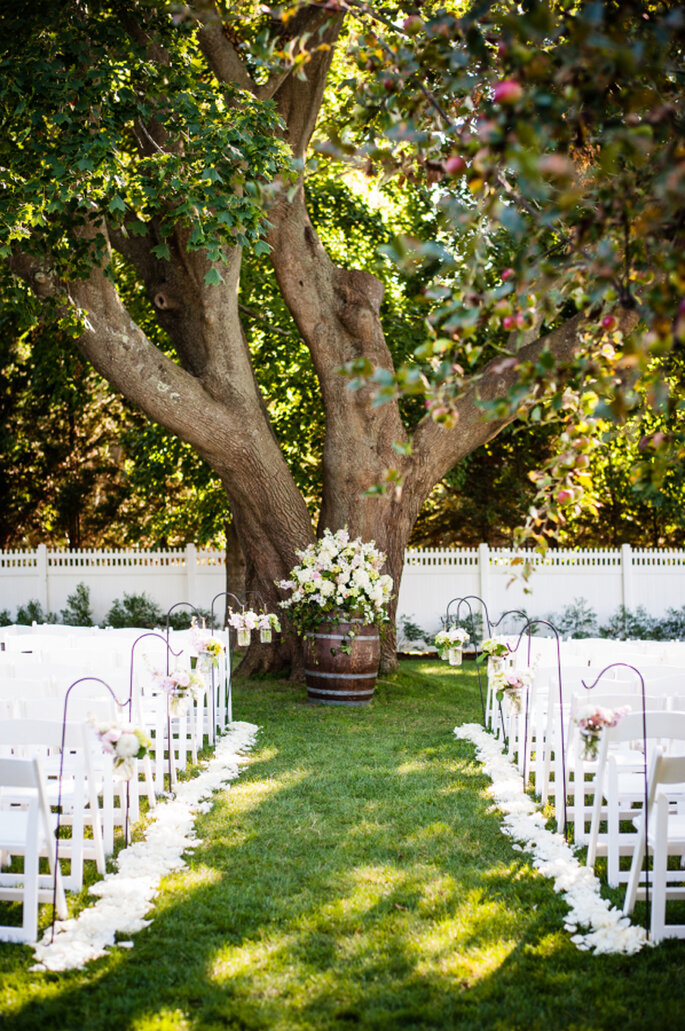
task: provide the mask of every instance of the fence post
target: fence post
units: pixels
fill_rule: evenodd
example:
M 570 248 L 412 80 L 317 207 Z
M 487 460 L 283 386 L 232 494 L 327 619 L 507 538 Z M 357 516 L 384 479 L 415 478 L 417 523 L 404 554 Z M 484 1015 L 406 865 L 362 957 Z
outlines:
M 622 544 L 621 549 L 621 573 L 622 603 L 626 611 L 632 609 L 633 603 L 633 571 L 632 550 L 630 544 Z
M 36 569 L 38 581 L 38 599 L 47 619 L 49 608 L 48 560 L 47 548 L 46 544 L 38 544 L 36 551 Z
M 488 545 L 485 543 L 480 543 L 478 550 L 478 572 L 479 594 L 490 611 L 490 554 Z M 487 629 L 484 623 L 484 632 Z
M 195 544 L 187 544 L 185 551 L 186 577 L 186 601 L 195 604 L 197 599 L 197 550 Z

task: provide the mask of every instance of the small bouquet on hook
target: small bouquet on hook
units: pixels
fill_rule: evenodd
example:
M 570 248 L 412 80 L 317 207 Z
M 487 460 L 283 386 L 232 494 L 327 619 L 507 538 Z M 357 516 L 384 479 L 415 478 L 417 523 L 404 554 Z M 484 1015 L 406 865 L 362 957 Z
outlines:
M 274 632 L 281 633 L 281 624 L 278 615 L 275 613 L 261 612 L 259 616 L 258 628 L 260 632 L 260 639 L 261 643 L 271 643 Z
M 597 705 L 587 704 L 576 714 L 575 721 L 584 746 L 580 757 L 585 761 L 595 761 L 598 756 L 599 745 L 604 728 L 616 726 L 624 715 L 630 711 L 630 706 L 623 707 L 615 710 L 608 709 Z
M 113 763 L 114 773 L 117 779 L 126 781 L 131 779 L 135 771 L 135 760 L 144 758 L 150 751 L 152 747 L 152 742 L 149 736 L 142 730 L 130 724 L 118 724 L 113 722 L 101 723 L 91 720 L 90 724 L 104 752 L 113 756 Z
M 200 699 L 206 688 L 205 680 L 197 670 L 182 669 L 164 673 L 157 671 L 153 675 L 156 686 L 167 695 L 170 715 L 179 716 L 185 714 L 190 699 Z
M 450 665 L 456 666 L 462 664 L 462 654 L 464 645 L 469 641 L 469 634 L 467 630 L 462 627 L 453 627 L 449 629 L 439 631 L 435 636 L 434 640 L 440 659 L 444 661 L 448 661 Z
M 480 645 L 480 651 L 479 662 L 483 662 L 484 656 L 487 660 L 488 677 L 496 676 L 503 672 L 505 663 L 504 661 L 509 652 L 506 642 L 496 637 L 492 637 L 483 640 Z
M 271 643 L 274 632 L 279 633 L 282 628 L 277 614 L 264 611 L 258 612 L 251 609 L 244 609 L 240 612 L 230 609 L 227 624 L 237 630 L 237 642 L 239 647 L 246 647 L 250 644 L 252 631 L 259 631 L 261 643 Z
M 204 618 L 202 622 L 202 627 L 198 626 L 196 618 L 191 619 L 191 637 L 194 649 L 197 651 L 197 655 L 203 665 L 208 666 L 217 666 L 220 657 L 224 652 L 224 646 L 220 640 L 212 635 L 206 628 Z
M 507 673 L 502 672 L 495 675 L 493 679 L 493 688 L 496 698 L 499 703 L 505 702 L 508 706 L 510 712 L 514 714 L 520 713 L 524 693 L 531 686 L 531 674 L 520 671 L 511 671 Z

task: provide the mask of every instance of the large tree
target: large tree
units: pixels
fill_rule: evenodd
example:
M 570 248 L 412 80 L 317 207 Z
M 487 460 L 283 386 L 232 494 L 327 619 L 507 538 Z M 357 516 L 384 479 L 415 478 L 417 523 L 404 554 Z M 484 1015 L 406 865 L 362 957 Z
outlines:
M 254 12 L 204 0 L 181 6 L 72 0 L 56 7 L 46 2 L 3 14 L 1 196 L 3 254 L 98 371 L 146 415 L 190 444 L 221 478 L 246 560 L 248 585 L 276 604 L 275 580 L 285 575 L 317 530 L 269 419 L 240 315 L 241 260 L 246 247 L 270 262 L 284 303 L 310 356 L 326 418 L 318 528 L 348 526 L 352 534 L 374 539 L 387 554 L 387 568 L 399 586 L 405 545 L 423 502 L 447 471 L 513 420 L 544 380 L 547 363 L 571 362 L 595 317 L 586 304 L 512 308 L 511 323 L 475 347 L 472 329 L 482 335 L 492 321 L 462 315 L 464 291 L 451 309 L 453 337 L 469 359 L 461 364 L 451 356 L 448 403 L 434 395 L 430 410 L 411 426 L 404 425 L 398 394 L 428 378 L 406 370 L 398 380 L 382 324 L 383 283 L 369 272 L 334 263 L 308 215 L 303 176 L 337 45 L 351 15 L 360 45 L 354 82 L 335 80 L 357 122 L 353 137 L 336 142 L 336 156 L 367 147 L 369 173 L 426 175 L 455 197 L 464 191 L 454 180 L 462 159 L 451 151 L 459 127 L 468 121 L 459 96 L 486 95 L 496 77 L 491 56 L 499 6 L 485 3 L 473 17 L 442 14 L 425 23 L 403 10 L 330 2 Z M 445 214 L 469 238 L 462 254 L 479 267 L 493 231 L 473 217 L 466 227 L 462 217 L 490 172 L 490 145 L 473 148 L 473 133 L 464 145 L 482 177 L 471 176 L 465 202 Z M 527 274 L 546 277 L 548 294 L 564 294 L 542 252 L 565 253 L 571 279 L 580 275 L 551 210 Z M 170 345 L 162 347 L 124 303 L 134 275 Z M 612 332 L 632 330 L 640 318 L 633 294 L 625 290 L 612 296 Z M 512 212 L 519 202 L 522 222 L 500 220 L 518 254 L 531 206 L 520 183 L 511 193 Z M 575 163 L 550 165 L 553 189 L 587 173 L 593 150 L 588 146 Z M 551 108 L 564 123 L 554 98 L 567 87 L 547 59 L 534 81 L 549 90 Z M 289 638 L 280 653 L 254 654 L 253 663 L 278 665 L 292 660 L 296 645 Z M 375 370 L 376 384 L 352 389 L 340 369 Z M 493 99 L 505 113 L 519 100 L 520 85 Z M 537 32 L 541 54 L 554 43 L 553 23 Z M 444 241 L 430 244 L 442 274 L 446 268 Z M 475 309 L 478 290 L 470 272 L 462 277 Z M 436 370 L 446 345 L 438 340 L 428 368 Z M 546 136 L 549 149 L 568 146 L 563 134 Z M 440 305 L 451 287 L 443 284 L 432 297 Z M 491 261 L 486 276 L 496 285 L 499 274 Z M 480 218 L 497 215 L 487 198 Z M 502 255 L 502 240 L 493 240 L 493 255 Z M 368 105 L 352 102 L 366 88 Z M 427 125 L 436 112 L 447 121 Z M 605 107 L 615 116 L 609 90 Z

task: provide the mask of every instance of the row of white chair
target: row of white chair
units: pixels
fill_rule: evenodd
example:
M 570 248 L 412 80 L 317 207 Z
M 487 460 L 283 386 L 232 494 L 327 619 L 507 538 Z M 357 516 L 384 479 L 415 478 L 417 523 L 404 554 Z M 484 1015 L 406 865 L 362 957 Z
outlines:
M 113 852 L 116 827 L 136 822 L 143 797 L 151 807 L 166 787 L 173 789 L 177 775 L 196 755 L 206 739 L 210 744 L 232 719 L 229 651 L 207 677 L 207 691 L 183 713 L 170 715 L 167 695 L 158 689 L 151 672 L 164 667 L 155 641 L 146 654 L 141 640 L 131 678 L 130 647 L 137 635 L 122 635 L 115 663 L 111 651 L 99 655 L 90 648 L 76 649 L 69 655 L 57 646 L 53 660 L 45 663 L 46 644 L 22 633 L 24 648 L 0 653 L 0 757 L 9 782 L 4 789 L 0 783 L 0 898 L 24 899 L 22 926 L 0 927 L 0 939 L 32 941 L 37 933 L 37 902 L 52 901 L 48 880 L 55 886 L 58 916 L 65 915 L 64 891 L 81 890 L 85 861 L 93 861 L 99 873 L 104 873 L 106 856 Z M 87 720 L 129 722 L 129 705 L 120 710 L 104 684 L 111 688 L 119 701 L 128 699 L 131 686 L 131 722 L 150 733 L 153 745 L 151 756 L 136 762 L 134 776 L 128 784 L 118 783 L 113 774 L 111 756 L 104 754 Z M 190 665 L 189 641 L 175 638 L 172 667 Z M 58 808 L 61 827 L 56 861 L 50 850 Z M 19 791 L 11 784 L 14 767 L 21 771 L 16 776 L 31 779 L 31 786 Z M 35 856 L 47 858 L 51 873 L 39 872 Z M 23 871 L 17 872 L 18 857 L 23 857 Z
M 672 851 L 685 855 L 683 807 L 679 795 L 685 798 L 685 785 L 669 789 L 667 796 L 654 778 L 674 775 L 675 761 L 685 754 L 685 669 L 654 662 L 654 654 L 640 658 L 620 650 L 618 663 L 593 667 L 580 655 L 562 665 L 560 686 L 557 663 L 541 664 L 530 672 L 530 684 L 517 705 L 499 704 L 489 683 L 487 717 L 490 727 L 507 738 L 510 757 L 516 761 L 527 784 L 531 779 L 543 802 L 553 795 L 559 825 L 573 834 L 575 844 L 587 846 L 587 863 L 593 867 L 598 856 L 606 856 L 608 884 L 626 885 L 625 912 L 631 914 L 636 899 L 648 893 L 648 878 L 652 880 L 651 933 L 655 941 L 667 936 L 685 936 L 685 927 L 666 923 L 666 900 L 684 894 L 685 870 L 669 868 L 668 857 Z M 604 730 L 596 760 L 586 758 L 577 722 L 581 708 L 589 704 L 611 710 L 630 709 L 615 726 Z M 646 840 L 653 848 L 652 872 L 642 870 Z M 517 652 L 507 660 L 511 669 L 526 670 Z M 593 684 L 605 666 L 612 665 L 592 691 L 583 686 Z M 674 766 L 658 765 L 663 760 L 674 760 Z M 634 665 L 643 678 L 627 668 Z M 655 807 L 655 817 L 650 820 L 650 807 Z

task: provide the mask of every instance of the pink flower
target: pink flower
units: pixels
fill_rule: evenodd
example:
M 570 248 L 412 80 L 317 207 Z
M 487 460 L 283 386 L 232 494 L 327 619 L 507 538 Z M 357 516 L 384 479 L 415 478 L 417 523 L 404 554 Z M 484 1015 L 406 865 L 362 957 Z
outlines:
M 523 95 L 523 90 L 520 84 L 516 80 L 510 79 L 508 80 L 502 80 L 495 85 L 493 93 L 493 98 L 496 103 L 507 105 L 512 105 L 518 102 Z

